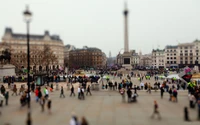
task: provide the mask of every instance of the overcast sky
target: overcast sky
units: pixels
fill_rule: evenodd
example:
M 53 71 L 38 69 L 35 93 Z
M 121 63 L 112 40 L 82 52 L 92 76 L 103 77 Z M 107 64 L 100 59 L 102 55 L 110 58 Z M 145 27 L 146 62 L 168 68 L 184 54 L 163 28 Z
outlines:
M 32 19 L 30 32 L 33 34 L 43 34 L 45 30 L 49 30 L 50 34 L 58 34 L 64 42 L 64 44 L 71 44 L 78 48 L 82 48 L 82 46 L 96 47 L 101 49 L 108 56 L 110 50 L 113 57 L 123 48 L 124 36 L 124 18 L 123 14 L 124 6 L 124 0 L 0 0 L 0 35 L 3 36 L 5 27 L 11 27 L 14 33 L 26 33 L 26 26 L 24 22 L 22 13 L 25 9 L 25 5 L 28 4 L 30 9 L 33 13 L 33 19 Z M 191 42 L 196 39 L 200 39 L 200 0 L 128 0 L 129 17 L 129 50 L 135 49 L 137 52 L 141 50 L 143 54 L 151 53 L 151 50 L 157 48 L 163 49 L 167 45 L 176 45 L 179 43 Z

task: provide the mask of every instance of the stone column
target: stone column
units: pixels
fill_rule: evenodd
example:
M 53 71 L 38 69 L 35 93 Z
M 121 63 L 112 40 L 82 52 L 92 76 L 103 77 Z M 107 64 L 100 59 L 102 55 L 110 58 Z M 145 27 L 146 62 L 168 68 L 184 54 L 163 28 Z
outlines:
M 124 18 L 124 52 L 129 52 L 129 48 L 128 35 L 128 10 L 125 2 Z

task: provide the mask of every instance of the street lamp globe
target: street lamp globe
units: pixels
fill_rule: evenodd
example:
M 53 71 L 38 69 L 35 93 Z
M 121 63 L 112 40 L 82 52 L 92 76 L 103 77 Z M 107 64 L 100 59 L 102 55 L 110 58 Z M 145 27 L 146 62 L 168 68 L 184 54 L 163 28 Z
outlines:
M 23 14 L 24 16 L 24 18 L 25 22 L 29 23 L 30 22 L 32 17 L 32 13 L 29 11 L 29 7 L 27 5 L 26 9 Z

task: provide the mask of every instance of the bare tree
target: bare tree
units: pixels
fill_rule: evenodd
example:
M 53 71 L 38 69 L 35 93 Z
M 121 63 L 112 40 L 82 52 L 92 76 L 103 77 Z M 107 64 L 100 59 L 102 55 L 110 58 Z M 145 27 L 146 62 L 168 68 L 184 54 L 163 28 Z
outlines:
M 47 68 L 47 73 L 49 70 L 49 65 L 53 65 L 58 63 L 58 60 L 55 54 L 54 53 L 51 49 L 49 45 L 45 45 L 44 48 L 43 53 L 42 51 L 43 56 L 42 57 L 42 61 L 41 59 L 43 66 L 44 64 Z
M 43 51 L 37 48 L 32 48 L 30 52 L 30 56 L 31 54 L 30 59 L 30 63 L 35 66 L 34 67 L 38 66 L 36 65 L 41 65 L 42 63 Z M 36 68 L 32 70 L 34 71 L 35 72 L 36 72 Z

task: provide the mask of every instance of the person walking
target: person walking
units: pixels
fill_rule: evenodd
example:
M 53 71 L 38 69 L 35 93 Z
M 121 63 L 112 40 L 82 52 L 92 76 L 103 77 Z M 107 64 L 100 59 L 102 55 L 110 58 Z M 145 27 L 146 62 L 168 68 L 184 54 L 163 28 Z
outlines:
M 42 88 L 38 87 L 38 100 L 35 101 L 37 101 L 41 99 L 42 95 L 41 89 Z
M 78 99 L 81 99 L 81 89 L 79 85 L 78 90 Z
M 128 103 L 131 102 L 132 91 L 131 91 L 129 87 L 127 91 Z
M 120 92 L 122 96 L 122 102 L 125 102 L 125 89 L 123 88 L 121 88 Z
M 6 92 L 4 98 L 5 96 L 5 105 L 8 105 L 9 93 L 8 91 Z
M 3 84 L 0 89 L 1 90 L 1 94 L 3 94 L 4 95 L 6 91 L 5 87 L 4 86 Z
M 184 120 L 186 121 L 190 121 L 189 117 L 188 108 L 186 107 L 184 107 Z
M 46 86 L 45 89 L 45 97 L 47 100 L 49 96 L 49 92 Z
M 41 112 L 44 112 L 45 101 L 45 97 L 41 97 L 40 102 L 41 108 Z
M 159 113 L 157 101 L 154 101 L 154 110 L 152 116 L 151 114 L 151 118 L 154 118 L 155 113 L 157 116 L 158 114 L 158 118 L 161 119 L 160 113 Z
M 84 118 L 86 117 L 82 117 L 81 121 L 81 125 L 88 125 L 88 123 L 86 119 Z
M 178 93 L 176 89 L 174 89 L 173 92 L 174 101 L 173 99 L 172 101 L 178 102 L 178 97 L 177 99 Z
M 198 119 L 200 122 L 200 95 L 199 93 L 199 97 L 197 102 L 198 104 Z
M 195 100 L 196 100 L 193 94 L 192 93 L 189 97 L 190 103 L 189 102 L 190 108 L 195 108 Z
M 84 92 L 84 87 L 82 87 L 81 90 L 80 94 L 83 100 L 85 99 Z
M 19 95 L 23 94 L 21 95 L 23 95 L 25 89 L 24 88 L 22 84 L 19 90 Z
M 32 92 L 36 91 L 35 90 L 35 84 L 36 83 L 32 82 L 31 87 Z
M 77 116 L 73 115 L 69 123 L 69 125 L 79 125 L 78 119 Z
M 168 92 L 169 94 L 169 101 L 173 100 L 172 99 L 172 95 L 173 97 L 172 92 L 172 88 L 170 88 Z
M 149 82 L 148 86 L 148 90 L 145 92 L 149 92 L 150 95 L 151 93 L 151 86 Z
M 87 90 L 86 96 L 89 92 L 91 96 L 92 95 L 90 89 L 90 85 L 88 85 Z
M 161 100 L 163 97 L 164 90 L 163 87 L 160 88 L 161 96 Z
M 15 94 L 17 97 L 17 89 L 16 85 L 14 85 L 13 90 L 12 96 Z
M 0 107 L 3 107 L 3 102 L 5 98 L 3 94 L 0 93 Z
M 60 98 L 63 97 L 65 98 L 63 87 L 62 85 L 61 88 Z
M 50 98 L 48 98 L 47 106 L 49 114 L 51 114 L 51 110 L 52 102 Z
M 72 96 L 72 94 L 75 96 L 73 84 L 71 88 L 71 92 L 70 96 Z

